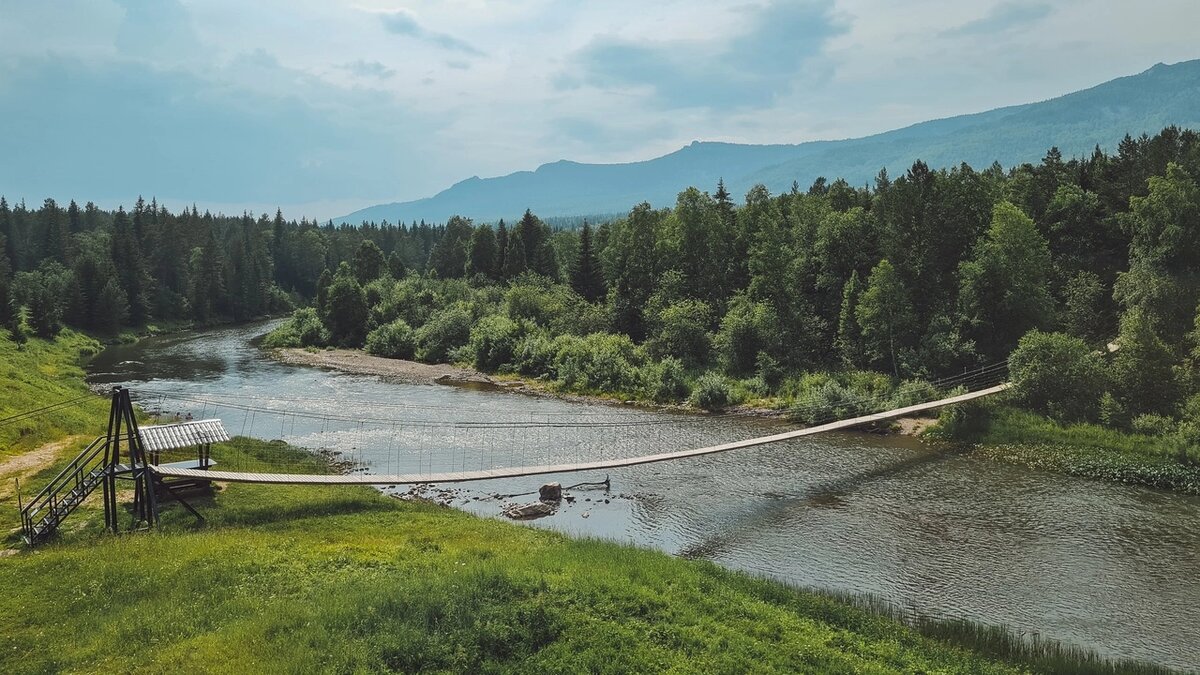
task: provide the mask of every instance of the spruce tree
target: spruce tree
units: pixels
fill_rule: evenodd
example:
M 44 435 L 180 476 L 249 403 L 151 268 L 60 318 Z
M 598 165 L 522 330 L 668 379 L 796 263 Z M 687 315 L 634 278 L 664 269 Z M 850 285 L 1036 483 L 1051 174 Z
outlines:
M 485 224 L 476 228 L 472 234 L 469 244 L 469 250 L 466 271 L 468 277 L 479 275 L 489 278 L 497 277 L 496 260 L 496 241 L 494 231 L 490 225 Z
M 496 235 L 496 248 L 497 252 L 496 269 L 499 277 L 504 278 L 505 263 L 509 242 L 509 235 L 505 221 L 502 218 L 498 223 Z
M 844 285 L 838 323 L 838 331 L 835 345 L 838 355 L 845 366 L 852 368 L 862 367 L 861 331 L 857 319 L 857 305 L 861 291 L 859 277 L 856 269 Z
M 386 261 L 383 252 L 375 242 L 368 239 L 361 242 L 354 255 L 353 264 L 354 276 L 360 285 L 366 285 L 383 275 Z
M 576 293 L 590 302 L 594 302 L 604 297 L 605 293 L 604 281 L 601 268 L 593 246 L 591 228 L 585 219 L 580 236 L 578 255 L 576 263 L 572 271 L 571 284 Z
M 400 280 L 404 279 L 407 273 L 407 269 L 399 250 L 395 250 L 388 258 L 387 266 L 389 275 L 396 280 Z
M 510 238 L 510 242 L 506 252 L 503 272 L 503 276 L 507 279 L 513 279 L 519 276 L 527 270 L 526 255 L 522 238 L 514 236 Z

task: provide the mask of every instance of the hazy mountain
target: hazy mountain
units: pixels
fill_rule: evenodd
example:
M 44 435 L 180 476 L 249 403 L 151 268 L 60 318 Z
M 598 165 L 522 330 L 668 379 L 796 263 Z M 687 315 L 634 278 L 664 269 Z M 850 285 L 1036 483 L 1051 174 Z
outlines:
M 643 200 L 657 206 L 672 206 L 679 191 L 693 185 L 711 192 L 721 176 L 736 199 L 760 181 L 776 192 L 790 188 L 793 180 L 806 188 L 817 176 L 842 177 L 857 185 L 871 180 L 883 166 L 894 176 L 904 171 L 918 158 L 936 167 L 966 162 L 980 169 L 998 161 L 1004 166 L 1040 160 L 1050 146 L 1057 146 L 1068 157 L 1090 152 L 1096 145 L 1112 150 L 1124 135 L 1152 134 L 1169 125 L 1200 128 L 1200 59 L 1168 66 L 1159 64 L 1146 71 L 1043 102 L 1007 107 L 980 113 L 930 121 L 864 138 L 785 145 L 748 145 L 697 141 L 675 152 L 646 161 L 621 164 L 586 164 L 564 160 L 496 178 L 471 177 L 427 199 L 368 207 L 337 220 L 442 221 L 455 213 L 480 220 L 517 217 L 528 207 L 541 216 L 569 216 L 623 212 Z

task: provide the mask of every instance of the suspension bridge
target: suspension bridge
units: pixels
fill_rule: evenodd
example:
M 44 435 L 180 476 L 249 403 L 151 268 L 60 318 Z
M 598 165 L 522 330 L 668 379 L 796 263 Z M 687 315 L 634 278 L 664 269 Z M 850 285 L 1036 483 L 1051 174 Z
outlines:
M 810 426 L 772 433 L 762 425 L 728 423 L 728 417 L 679 412 L 649 412 L 611 406 L 574 406 L 570 411 L 462 408 L 397 401 L 359 401 L 274 394 L 205 393 L 202 388 L 168 391 L 149 385 L 137 389 L 137 404 L 166 424 L 138 427 L 130 389 L 114 387 L 108 433 L 96 440 L 39 493 L 20 507 L 25 540 L 32 544 L 45 538 L 96 489 L 103 492 L 107 527 L 117 531 L 117 484 L 125 480 L 134 486 L 134 523 L 150 526 L 158 520 L 159 500 L 175 499 L 198 518 L 203 518 L 185 501 L 182 491 L 213 482 L 320 485 L 386 485 L 451 483 L 618 469 L 725 453 L 908 417 L 998 394 L 1008 388 L 1005 363 L 997 363 L 932 382 L 921 388 L 852 396 L 844 389 L 832 406 L 828 396 L 795 402 L 790 413 L 807 421 Z M 234 451 L 226 427 L 245 437 L 273 441 Z

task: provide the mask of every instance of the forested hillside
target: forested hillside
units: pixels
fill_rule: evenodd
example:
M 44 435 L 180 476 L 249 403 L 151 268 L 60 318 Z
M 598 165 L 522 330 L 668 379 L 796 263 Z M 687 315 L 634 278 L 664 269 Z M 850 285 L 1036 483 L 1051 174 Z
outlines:
M 1153 133 L 1169 125 L 1200 126 L 1200 59 L 1170 65 L 1158 64 L 1149 70 L 1045 101 L 934 120 L 861 138 L 807 142 L 794 145 L 755 145 L 697 141 L 674 152 L 649 160 L 617 164 L 591 164 L 564 160 L 494 178 L 472 177 L 426 199 L 373 206 L 350 214 L 339 220 L 356 224 L 363 221 L 429 219 L 443 220 L 454 214 L 489 220 L 531 208 L 545 216 L 580 215 L 618 211 L 645 200 L 656 207 L 671 206 L 681 185 L 713 186 L 721 176 L 732 193 L 740 195 L 758 183 L 776 192 L 785 191 L 795 179 L 806 185 L 820 176 L 841 177 L 857 187 L 869 182 L 882 166 L 897 174 L 919 159 L 935 170 L 965 162 L 981 168 L 997 161 L 1007 166 L 1036 161 L 1050 146 L 1058 146 L 1066 156 L 1087 153 L 1097 146 L 1111 151 L 1125 134 Z
M 1054 148 L 1038 164 L 934 171 L 920 161 L 895 178 L 882 171 L 868 188 L 822 180 L 775 195 L 757 185 L 738 203 L 719 183 L 711 194 L 695 187 L 684 190 L 671 210 L 637 205 L 628 215 L 595 228 L 555 231 L 530 212 L 514 224 L 478 225 L 457 216 L 444 225 L 338 227 L 266 217 L 222 218 L 190 210 L 176 215 L 141 201 L 128 213 L 45 203 L 36 211 L 0 204 L 5 323 L 49 336 L 62 323 L 101 331 L 158 320 L 241 320 L 313 301 L 270 338 L 275 346 L 362 346 L 381 355 L 471 362 L 484 371 L 520 373 L 566 389 L 693 403 L 709 409 L 747 400 L 794 401 L 819 394 L 826 412 L 848 412 L 864 397 L 907 396 L 925 380 L 1004 360 L 1025 339 L 1012 362 L 1026 406 L 1062 419 L 1171 430 L 1200 418 L 1196 368 L 1200 293 L 1200 135 L 1169 127 L 1156 136 L 1122 140 L 1116 153 L 1066 159 Z M 1115 339 L 1121 348 L 1105 363 L 1096 353 Z

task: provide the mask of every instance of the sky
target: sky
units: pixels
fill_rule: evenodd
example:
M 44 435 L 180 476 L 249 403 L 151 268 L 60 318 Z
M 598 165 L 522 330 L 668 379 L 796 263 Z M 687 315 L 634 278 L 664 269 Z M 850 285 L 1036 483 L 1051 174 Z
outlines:
M 1165 63 L 1200 58 L 1200 4 L 1194 0 L 928 0 L 660 1 L 439 0 L 0 0 L 0 194 L 35 205 L 47 197 L 114 206 L 153 196 L 174 209 L 191 204 L 225 213 L 272 212 L 280 206 L 289 217 L 331 218 L 372 204 L 423 198 L 467 177 L 500 175 L 563 159 L 587 162 L 626 162 L 661 156 L 695 140 L 752 143 L 788 143 L 864 136 L 926 120 L 1050 98 Z

